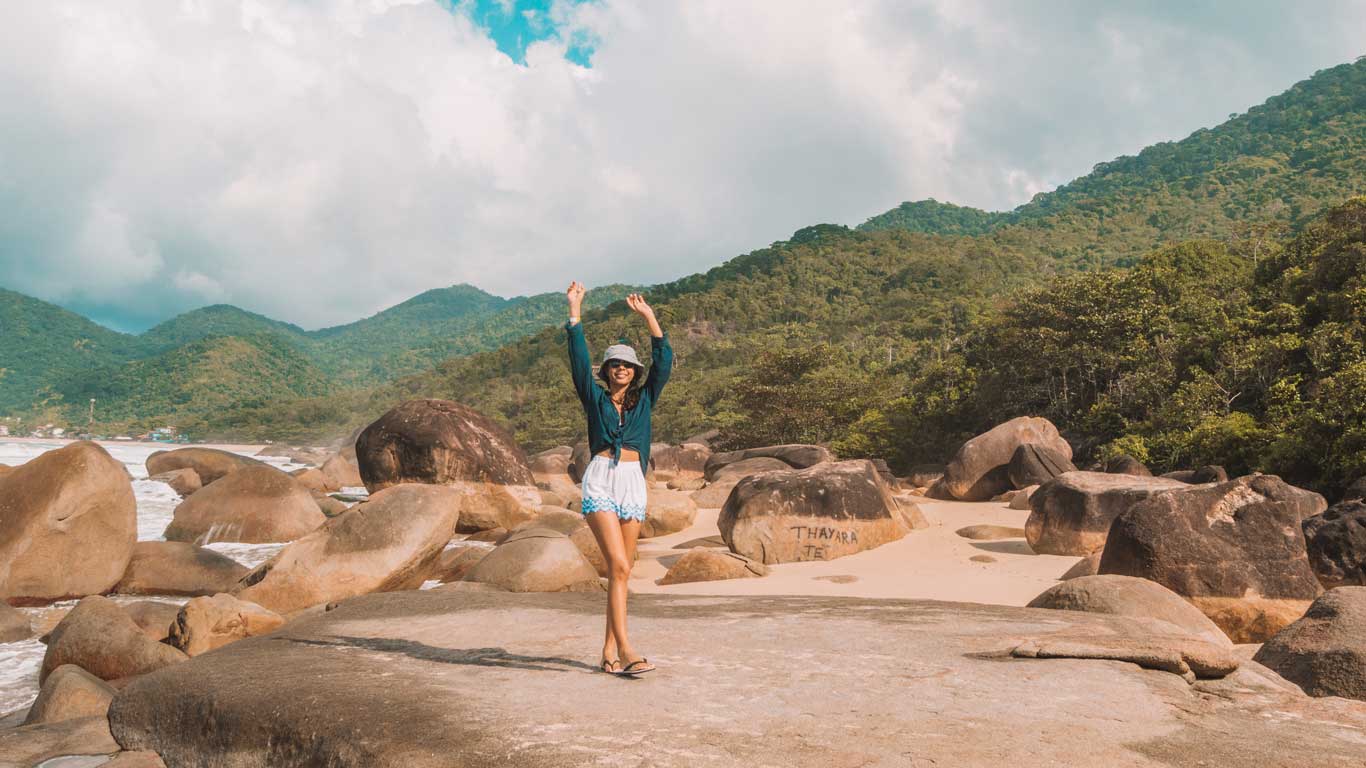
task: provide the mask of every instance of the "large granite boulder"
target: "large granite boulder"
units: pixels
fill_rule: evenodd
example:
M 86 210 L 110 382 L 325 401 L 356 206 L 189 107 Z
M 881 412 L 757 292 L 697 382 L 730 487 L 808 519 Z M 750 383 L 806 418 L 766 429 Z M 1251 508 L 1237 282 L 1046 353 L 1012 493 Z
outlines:
M 168 541 L 189 542 L 201 545 L 217 542 L 272 543 L 292 541 L 317 529 L 326 519 L 309 490 L 288 474 L 268 465 L 260 464 L 235 471 L 208 485 L 178 505 L 164 535 Z
M 186 468 L 169 471 L 148 477 L 148 480 L 165 483 L 182 498 L 187 497 L 202 488 L 203 482 L 195 470 Z
M 1337 696 L 1366 701 L 1366 586 L 1347 586 L 1332 589 L 1314 601 L 1305 614 L 1266 641 L 1254 656 L 1254 660 L 1274 670 L 1312 696 Z
M 1043 484 L 1064 473 L 1078 471 L 1070 460 L 1059 452 L 1045 446 L 1031 443 L 1019 446 L 1012 455 L 1007 467 L 1007 472 L 1013 488 L 1020 489 Z
M 169 630 L 167 643 L 193 657 L 238 640 L 270 633 L 285 623 L 285 619 L 278 614 L 254 603 L 238 599 L 228 594 L 218 594 L 211 597 L 196 597 L 182 606 Z
M 668 570 L 658 583 L 663 585 L 757 577 L 767 575 L 769 568 L 762 563 L 732 552 L 698 547 L 690 550 L 681 556 Z
M 987 432 L 973 438 L 962 445 L 947 465 L 942 485 L 956 499 L 966 501 L 987 501 L 1011 488 L 1008 465 L 1020 445 L 1035 444 L 1051 450 L 1070 462 L 1073 449 L 1059 434 L 1055 426 L 1046 419 L 1038 417 L 1018 417 L 997 426 Z
M 145 463 L 149 477 L 181 469 L 191 469 L 196 473 L 202 485 L 206 486 L 238 470 L 250 467 L 269 466 L 253 458 L 218 449 L 195 447 L 177 449 L 157 451 L 149 455 Z
M 801 444 L 781 445 L 759 447 L 712 454 L 706 459 L 703 469 L 705 478 L 709 481 L 715 480 L 728 465 L 748 460 L 763 458 L 772 459 L 783 463 L 786 468 L 804 469 L 834 460 L 834 456 L 824 446 Z
M 64 664 L 74 664 L 102 680 L 113 680 L 145 674 L 188 659 L 181 651 L 148 638 L 131 618 L 110 599 L 99 596 L 91 596 L 83 599 L 62 619 L 49 635 L 46 652 L 40 670 L 40 683 L 44 682 L 53 671 Z
M 356 488 L 364 485 L 356 460 L 341 454 L 337 454 L 327 459 L 319 470 L 326 482 L 326 490 L 337 491 L 347 488 Z
M 922 464 L 911 467 L 905 479 L 908 484 L 915 488 L 929 488 L 942 480 L 946 470 L 946 466 L 942 464 Z
M 1321 589 L 1306 555 L 1300 521 L 1324 510 L 1325 502 L 1318 494 L 1296 488 L 1271 475 L 1250 475 L 1226 483 L 1191 486 L 1160 493 L 1138 503 L 1114 519 L 1101 558 L 1098 572 L 1149 578 L 1187 598 L 1215 622 L 1235 643 L 1262 642 L 1301 615 Z
M 125 611 L 146 636 L 157 642 L 162 642 L 168 637 L 170 628 L 179 612 L 181 605 L 177 603 L 154 600 L 142 600 L 129 603 L 122 603 L 120 607 Z
M 529 458 L 528 465 L 533 474 L 561 474 L 568 475 L 568 469 L 573 453 L 573 448 L 569 446 L 560 446 L 535 454 Z
M 567 466 L 567 471 L 570 478 L 574 483 L 581 483 L 583 475 L 593 456 L 588 442 L 584 440 L 575 444 L 571 450 L 570 460 Z
M 680 445 L 664 445 L 657 450 L 651 449 L 650 463 L 657 477 L 664 480 L 684 480 L 704 477 L 707 463 L 713 453 L 708 446 L 697 443 L 685 443 Z
M 677 491 L 656 489 L 647 492 L 646 519 L 641 527 L 640 536 L 646 538 L 663 536 L 683 530 L 693 524 L 696 517 L 698 506 L 688 493 Z
M 117 582 L 127 567 L 137 535 L 136 504 L 130 479 L 125 467 L 94 442 L 77 442 L 40 455 L 0 477 L 0 598 L 14 605 L 43 603 L 105 592 Z
M 1340 501 L 1322 514 L 1305 518 L 1302 525 L 1309 562 L 1322 585 L 1327 588 L 1351 585 L 1357 586 L 1366 585 L 1366 502 L 1359 500 Z
M 1111 525 L 1114 519 L 1137 503 L 1156 494 L 1189 486 L 1176 480 L 1128 475 L 1076 471 L 1066 473 L 1040 486 L 1029 498 L 1030 515 L 1025 526 L 1027 542 L 1036 553 L 1075 556 L 1085 556 L 1103 548 Z
M 6 643 L 19 641 L 27 639 L 33 634 L 31 623 L 27 614 L 10 606 L 5 601 L 0 601 L 0 643 Z
M 1118 454 L 1108 459 L 1104 467 L 1105 473 L 1122 474 L 1145 477 L 1149 477 L 1153 475 L 1148 467 L 1133 457 L 1127 454 Z
M 406 484 L 386 487 L 304 537 L 293 542 L 244 577 L 235 592 L 238 597 L 284 615 L 315 605 L 366 593 L 418 588 L 452 535 L 465 500 L 460 491 L 440 485 Z
M 1189 484 L 1198 484 L 1219 483 L 1228 481 L 1227 471 L 1222 467 L 1214 465 L 1208 465 L 1192 470 L 1177 470 L 1161 474 L 1162 478 L 1174 479 Z
M 129 564 L 123 576 L 112 590 L 115 594 L 136 595 L 179 595 L 188 596 L 211 595 L 231 589 L 250 570 L 239 563 L 215 551 L 184 542 L 166 541 L 142 541 L 135 544 Z
M 434 580 L 444 584 L 461 581 L 471 568 L 493 549 L 485 544 L 470 543 L 462 545 L 452 545 L 443 550 L 426 576 L 426 580 Z
M 1049 588 L 1028 603 L 1028 607 L 1091 612 L 1159 620 L 1214 644 L 1229 647 L 1232 643 L 1222 630 L 1200 611 L 1176 593 L 1150 580 L 1118 575 L 1094 575 L 1074 578 Z
M 43 684 L 24 721 L 24 725 L 58 722 L 75 718 L 95 716 L 105 717 L 116 690 L 106 682 L 73 664 L 65 664 L 54 669 Z
M 467 497 L 460 525 L 462 533 L 502 526 L 509 529 L 526 518 L 534 516 L 540 505 L 540 495 L 524 454 L 503 428 L 474 409 L 449 400 L 419 399 L 401 403 L 364 429 L 355 443 L 361 478 L 371 493 L 399 484 L 433 484 L 454 487 Z
M 80 756 L 92 756 L 85 762 L 74 764 L 88 766 L 93 765 L 112 766 L 112 763 L 101 763 L 104 757 L 119 750 L 120 746 L 111 735 L 108 719 L 102 715 L 67 719 L 55 722 L 27 725 L 21 727 L 0 729 L 0 766 L 56 768 L 73 765 L 72 760 L 80 760 Z
M 820 463 L 807 469 L 767 472 L 745 478 L 736 485 L 717 519 L 722 537 L 732 551 L 767 564 L 812 560 L 828 560 L 875 547 L 904 537 L 909 530 L 885 482 L 869 460 Z
M 478 562 L 464 577 L 464 581 L 488 584 L 508 591 L 520 592 L 600 591 L 602 587 L 598 573 L 571 539 L 557 530 L 533 526 L 511 534 Z
M 330 489 L 328 480 L 319 468 L 310 467 L 292 470 L 288 473 L 298 482 L 314 494 L 326 494 Z

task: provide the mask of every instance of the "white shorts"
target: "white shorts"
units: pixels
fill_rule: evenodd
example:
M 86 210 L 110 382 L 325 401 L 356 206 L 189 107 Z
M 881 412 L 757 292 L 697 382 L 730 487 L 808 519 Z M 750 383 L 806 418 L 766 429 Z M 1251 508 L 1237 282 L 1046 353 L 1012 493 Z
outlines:
M 644 521 L 646 514 L 646 485 L 639 461 L 622 459 L 614 468 L 609 457 L 594 456 L 583 475 L 581 486 L 582 496 L 582 513 L 586 516 L 597 511 L 613 511 L 622 520 Z

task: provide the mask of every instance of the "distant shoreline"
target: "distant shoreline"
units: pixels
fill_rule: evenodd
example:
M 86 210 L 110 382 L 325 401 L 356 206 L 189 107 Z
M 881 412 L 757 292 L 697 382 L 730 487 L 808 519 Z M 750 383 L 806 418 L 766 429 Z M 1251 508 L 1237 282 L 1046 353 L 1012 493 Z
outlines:
M 269 444 L 191 443 L 173 443 L 133 440 L 95 440 L 102 446 L 119 446 L 152 447 L 170 450 L 172 449 L 192 447 L 218 449 L 239 453 L 253 454 L 265 448 Z M 7 442 L 38 444 L 67 444 L 78 441 L 72 438 L 60 437 L 43 438 L 14 436 L 0 436 L 0 443 Z

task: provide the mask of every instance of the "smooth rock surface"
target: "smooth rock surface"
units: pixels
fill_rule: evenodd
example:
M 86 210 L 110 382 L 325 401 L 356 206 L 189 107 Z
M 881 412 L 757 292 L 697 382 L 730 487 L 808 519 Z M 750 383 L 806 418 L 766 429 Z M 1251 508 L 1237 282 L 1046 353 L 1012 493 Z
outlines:
M 691 525 L 696 518 L 698 506 L 688 493 L 669 490 L 650 490 L 647 495 L 646 519 L 641 527 L 640 538 L 648 538 L 662 536 L 680 531 Z
M 103 716 L 93 716 L 0 730 L 0 766 L 19 768 L 30 768 L 57 757 L 69 755 L 108 755 L 119 751 L 120 747 L 111 734 L 108 720 Z
M 129 561 L 137 534 L 136 505 L 131 482 L 125 467 L 94 442 L 78 442 L 46 452 L 0 477 L 0 598 L 14 605 L 32 605 L 105 592 L 120 579 Z
M 96 716 L 105 717 L 116 690 L 106 682 L 73 664 L 65 664 L 54 669 L 43 684 L 24 721 L 24 725 L 51 723 L 75 718 Z
M 181 469 L 191 469 L 196 473 L 202 485 L 206 486 L 238 470 L 249 467 L 267 466 L 264 462 L 224 450 L 198 447 L 189 447 L 164 451 L 157 451 L 149 455 L 146 461 L 146 467 L 149 477 Z
M 1027 607 L 1090 612 L 1160 620 L 1205 641 L 1227 648 L 1232 647 L 1232 641 L 1216 625 L 1199 610 L 1174 592 L 1150 580 L 1132 577 L 1111 575 L 1094 575 L 1073 578 L 1045 591 L 1029 603 Z
M 1043 484 L 1064 473 L 1077 471 L 1070 458 L 1049 447 L 1032 443 L 1026 443 L 1016 448 L 1007 466 L 1007 471 L 1012 485 L 1016 490 Z
M 155 481 L 166 483 L 182 498 L 190 495 L 202 488 L 203 482 L 195 470 L 188 468 L 174 470 L 151 476 L 147 479 Z
M 947 465 L 942 483 L 945 490 L 958 500 L 983 502 L 1011 488 L 1008 466 L 1018 446 L 1033 443 L 1052 450 L 1069 461 L 1072 457 L 1072 448 L 1059 434 L 1055 426 L 1046 419 L 1038 417 L 1018 417 L 997 426 L 987 432 L 973 438 L 962 445 Z
M 166 595 L 189 596 L 211 595 L 232 589 L 249 569 L 220 553 L 185 542 L 159 541 L 141 541 L 134 545 L 131 559 L 123 576 L 112 590 L 115 594 L 136 595 Z
M 244 577 L 234 592 L 240 598 L 282 614 L 368 592 L 418 588 L 452 535 L 465 498 L 457 491 L 441 485 L 406 484 L 388 487 L 327 522 L 316 531 L 292 543 Z
M 1120 454 L 1110 458 L 1105 464 L 1104 471 L 1108 473 L 1148 477 L 1152 476 L 1151 470 L 1145 465 L 1132 456 L 1125 454 Z
M 1365 754 L 1366 710 L 1352 701 L 1305 698 L 1248 661 L 1224 679 L 1195 682 L 1121 661 L 1010 658 L 1016 646 L 1067 631 L 1085 636 L 1120 633 L 1133 619 L 1085 613 L 922 601 L 829 598 L 632 596 L 631 639 L 660 669 L 633 682 L 602 674 L 595 665 L 602 640 L 603 596 L 440 590 L 356 597 L 326 613 L 302 618 L 267 637 L 248 639 L 131 684 L 116 696 L 110 715 L 113 731 L 126 749 L 156 749 L 170 766 L 209 764 L 226 768 L 314 766 L 384 768 L 643 766 L 658 768 L 757 766 L 1105 766 L 1109 768 L 1356 765 Z
M 1029 498 L 1031 513 L 1025 526 L 1027 542 L 1035 552 L 1060 555 L 1085 556 L 1103 548 L 1111 525 L 1116 518 L 1135 504 L 1155 494 L 1189 486 L 1176 480 L 1128 475 L 1076 471 L 1067 473 L 1041 485 Z
M 1312 696 L 1337 696 L 1366 701 L 1366 586 L 1348 586 L 1329 590 L 1312 604 L 1304 616 L 1284 628 L 1262 645 L 1253 659 L 1277 672 Z
M 803 469 L 834 460 L 834 456 L 823 446 L 803 444 L 784 444 L 786 445 L 766 446 L 711 454 L 705 461 L 703 469 L 705 478 L 709 481 L 714 480 L 729 465 L 756 459 L 770 459 L 781 462 L 786 466 L 773 468 L 794 469 Z
M 602 589 L 598 572 L 569 537 L 554 529 L 532 527 L 513 533 L 478 562 L 464 577 L 464 581 L 486 584 L 514 592 L 598 591 Z
M 1321 584 L 1328 589 L 1340 586 L 1366 586 L 1366 502 L 1359 500 L 1347 500 L 1334 505 L 1322 514 L 1305 518 L 1301 526 L 1304 534 L 1309 562 Z
M 761 577 L 768 573 L 768 567 L 762 563 L 732 552 L 697 547 L 689 550 L 673 564 L 659 582 L 662 585 L 724 580 L 728 579 Z
M 910 531 L 886 484 L 868 460 L 817 463 L 809 469 L 768 472 L 744 478 L 736 486 L 721 511 L 718 522 L 721 535 L 732 551 L 767 564 L 813 560 L 828 560 L 870 549 L 905 536 Z
M 272 543 L 292 541 L 317 529 L 326 519 L 308 489 L 287 473 L 267 465 L 259 464 L 239 469 L 209 484 L 178 505 L 163 537 L 169 541 L 188 542 L 201 545 L 217 542 Z
M 179 611 L 169 630 L 167 644 L 179 649 L 192 657 L 245 638 L 267 634 L 285 624 L 285 619 L 276 613 L 253 603 L 239 599 L 227 594 L 218 594 L 211 597 L 197 597 L 187 602 Z
M 66 664 L 75 664 L 100 679 L 111 680 L 145 674 L 186 660 L 183 652 L 149 639 L 132 619 L 110 599 L 99 596 L 91 596 L 83 599 L 60 621 L 50 634 L 39 677 L 41 684 L 57 668 Z
M 1251 475 L 1225 483 L 1190 486 L 1161 493 L 1139 502 L 1115 519 L 1100 559 L 1099 572 L 1148 578 L 1191 600 L 1237 643 L 1262 642 L 1301 614 L 1322 590 L 1307 559 L 1301 521 L 1324 510 L 1324 499 L 1317 494 L 1296 488 L 1271 475 Z
M 503 526 L 508 529 L 537 513 L 541 498 L 524 453 L 503 428 L 472 408 L 449 400 L 417 399 L 396 406 L 362 431 L 355 444 L 361 479 L 372 494 L 397 484 L 436 484 L 459 488 L 469 499 L 458 527 L 463 533 Z

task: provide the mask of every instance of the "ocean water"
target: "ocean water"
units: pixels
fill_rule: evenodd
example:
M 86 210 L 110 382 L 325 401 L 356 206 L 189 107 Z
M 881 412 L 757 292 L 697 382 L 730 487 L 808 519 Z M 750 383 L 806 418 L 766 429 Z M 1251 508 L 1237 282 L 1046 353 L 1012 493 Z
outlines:
M 172 519 L 174 510 L 180 501 L 179 496 L 166 484 L 148 479 L 145 463 L 149 455 L 162 447 L 142 444 L 101 443 L 112 456 L 125 465 L 133 478 L 133 487 L 137 505 L 138 541 L 164 540 L 162 534 Z M 46 647 L 35 638 L 17 643 L 0 644 L 0 716 L 27 705 L 36 697 L 38 689 L 37 676 Z M 219 542 L 207 546 L 251 568 L 267 560 L 282 548 L 284 544 L 247 544 Z M 0 437 L 0 463 L 16 467 L 48 451 L 63 447 L 64 442 L 6 441 Z M 295 469 L 303 465 L 293 463 L 286 457 L 255 457 L 284 470 Z M 73 601 L 43 608 L 21 609 L 35 617 L 45 611 L 75 605 Z M 117 602 L 156 599 L 144 597 L 116 598 Z M 355 495 L 365 496 L 365 488 L 344 490 Z

